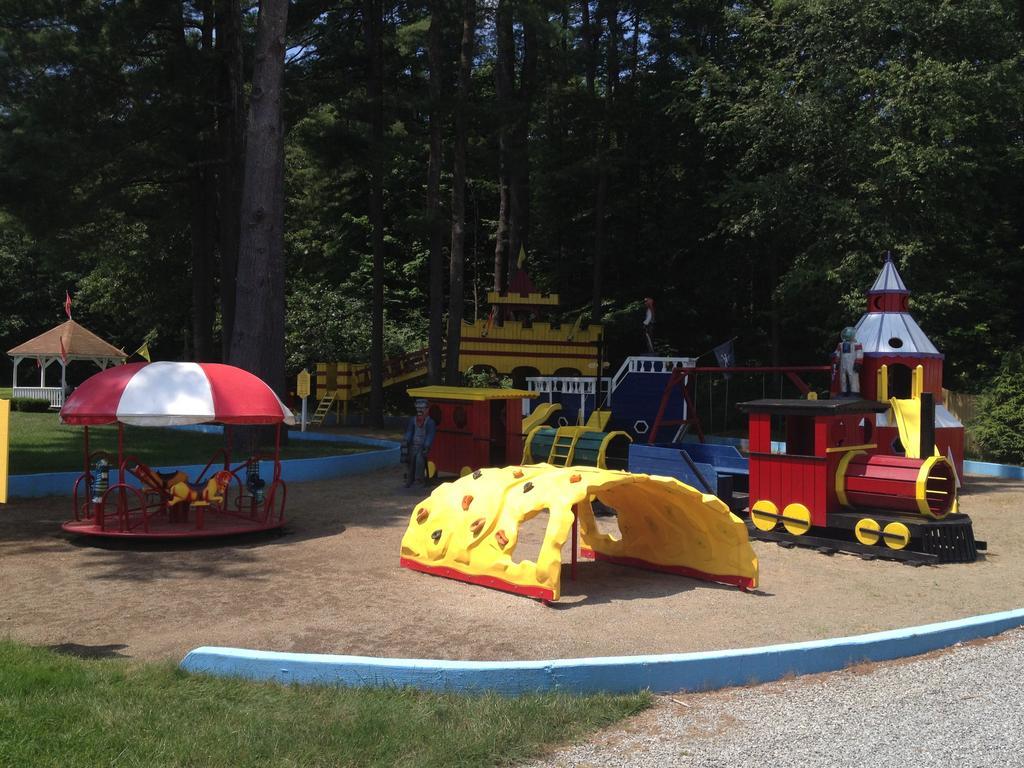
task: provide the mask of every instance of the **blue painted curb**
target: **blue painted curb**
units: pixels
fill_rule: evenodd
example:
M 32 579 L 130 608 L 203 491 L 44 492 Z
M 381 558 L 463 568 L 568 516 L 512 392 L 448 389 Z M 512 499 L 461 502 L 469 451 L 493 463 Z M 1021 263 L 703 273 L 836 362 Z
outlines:
M 370 446 L 379 449 L 355 454 L 301 459 L 281 460 L 282 478 L 288 483 L 335 478 L 365 473 L 400 464 L 400 444 L 392 441 L 360 436 L 337 435 L 336 434 L 290 432 L 289 439 L 344 443 Z M 11 498 L 30 498 L 56 495 L 70 497 L 74 484 L 82 471 L 10 475 L 8 492 Z M 192 477 L 197 477 L 205 465 L 153 467 L 160 471 L 182 470 Z M 219 433 L 223 428 L 212 425 L 196 425 L 179 429 L 209 433 Z M 262 477 L 272 477 L 273 462 L 263 461 L 260 469 Z M 128 477 L 129 483 L 138 486 L 133 478 Z M 116 471 L 112 471 L 111 478 L 116 478 Z
M 647 690 L 657 693 L 700 691 L 777 680 L 785 676 L 826 672 L 869 661 L 882 661 L 920 654 L 970 640 L 995 635 L 1024 624 L 1024 609 L 926 625 L 849 637 L 734 650 L 646 656 L 496 662 L 384 658 L 271 652 L 219 647 L 200 647 L 188 653 L 180 665 L 189 672 L 291 683 L 369 687 L 412 687 L 426 690 L 474 693 L 492 691 L 507 695 L 539 691 L 559 691 L 577 694 Z

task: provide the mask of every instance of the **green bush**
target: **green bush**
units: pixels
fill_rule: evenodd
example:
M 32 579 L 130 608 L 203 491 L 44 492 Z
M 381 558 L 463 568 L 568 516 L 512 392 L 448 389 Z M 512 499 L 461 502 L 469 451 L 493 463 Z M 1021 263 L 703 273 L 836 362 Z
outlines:
M 11 399 L 11 411 L 34 412 L 38 413 L 47 412 L 50 408 L 50 403 L 47 399 L 24 397 L 15 397 Z
M 1005 355 L 999 372 L 978 400 L 977 415 L 969 425 L 985 459 L 1024 465 L 1024 347 Z

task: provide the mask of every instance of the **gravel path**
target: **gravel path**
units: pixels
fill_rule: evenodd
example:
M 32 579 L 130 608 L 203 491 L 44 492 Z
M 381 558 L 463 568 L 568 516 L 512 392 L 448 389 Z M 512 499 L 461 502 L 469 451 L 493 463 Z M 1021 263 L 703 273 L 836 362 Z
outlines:
M 592 743 L 565 748 L 529 768 L 688 766 L 701 767 L 771 766 L 775 768 L 818 766 L 896 766 L 903 768 L 1024 765 L 1024 630 L 1015 630 L 996 639 L 977 642 L 910 660 L 867 665 L 840 672 L 706 694 L 661 696 L 653 709 L 622 725 L 599 734 Z

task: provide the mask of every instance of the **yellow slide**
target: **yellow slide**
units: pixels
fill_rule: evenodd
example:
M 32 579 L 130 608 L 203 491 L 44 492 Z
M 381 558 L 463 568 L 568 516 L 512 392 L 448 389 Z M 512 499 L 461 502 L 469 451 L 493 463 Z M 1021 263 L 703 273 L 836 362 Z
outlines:
M 891 398 L 889 402 L 897 425 L 900 441 L 903 445 L 906 458 L 925 458 L 920 455 L 921 403 L 920 398 L 902 399 Z M 941 455 L 937 447 L 933 447 L 933 455 Z
M 718 499 L 671 478 L 586 467 L 558 467 L 542 464 L 529 466 L 483 469 L 441 486 L 413 509 L 401 546 L 401 566 L 549 601 L 559 600 L 563 545 L 570 539 L 575 514 L 584 554 L 624 565 L 662 571 L 751 589 L 757 585 L 758 560 L 750 545 L 746 526 Z M 546 510 L 550 514 L 536 560 L 513 559 L 522 525 Z M 598 500 L 617 512 L 620 539 L 599 531 L 590 502 Z
M 548 420 L 551 416 L 562 408 L 561 403 L 541 403 L 531 414 L 523 417 L 522 424 L 523 433 L 527 434 L 536 427 L 546 424 Z

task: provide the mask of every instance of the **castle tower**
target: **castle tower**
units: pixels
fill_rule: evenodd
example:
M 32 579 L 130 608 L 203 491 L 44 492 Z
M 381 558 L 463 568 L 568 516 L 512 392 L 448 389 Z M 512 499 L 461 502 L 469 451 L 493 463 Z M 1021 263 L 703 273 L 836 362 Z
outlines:
M 867 311 L 855 325 L 856 339 L 863 345 L 864 357 L 861 378 L 861 395 L 867 399 L 879 399 L 878 374 L 884 364 L 887 374 L 887 397 L 904 399 L 911 398 L 913 370 L 920 365 L 923 369 L 923 391 L 932 393 L 936 404 L 935 425 L 936 444 L 942 453 L 951 455 L 959 476 L 963 476 L 963 424 L 943 406 L 943 355 L 929 339 L 909 312 L 909 292 L 890 256 L 887 255 L 885 264 L 867 295 Z M 891 413 L 878 413 L 876 440 L 879 452 L 897 454 L 903 452 Z

